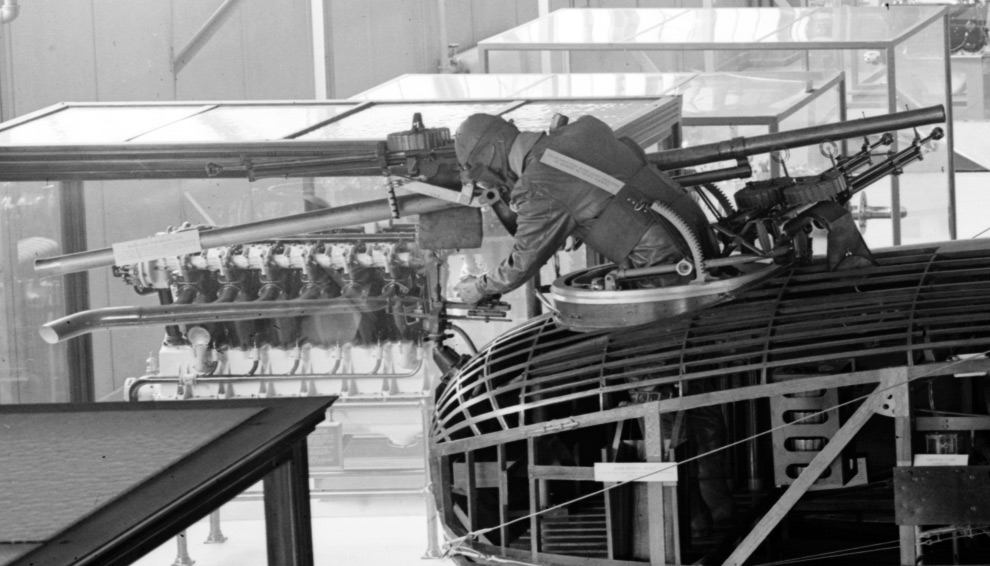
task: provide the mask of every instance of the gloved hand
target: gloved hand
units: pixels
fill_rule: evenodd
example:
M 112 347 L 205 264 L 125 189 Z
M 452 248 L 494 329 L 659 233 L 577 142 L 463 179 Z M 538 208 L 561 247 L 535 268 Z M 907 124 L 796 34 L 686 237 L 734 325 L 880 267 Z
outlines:
M 485 296 L 484 292 L 481 288 L 481 280 L 474 276 L 467 276 L 457 283 L 454 287 L 455 294 L 462 302 L 470 304 L 476 304 L 482 300 Z

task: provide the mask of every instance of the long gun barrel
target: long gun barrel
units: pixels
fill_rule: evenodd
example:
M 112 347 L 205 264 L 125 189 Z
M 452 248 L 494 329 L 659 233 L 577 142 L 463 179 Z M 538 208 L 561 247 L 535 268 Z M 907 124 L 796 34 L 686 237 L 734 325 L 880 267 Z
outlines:
M 726 141 L 647 154 L 647 158 L 662 170 L 670 170 L 716 162 L 740 159 L 759 154 L 817 144 L 829 140 L 833 141 L 945 122 L 946 116 L 942 104 L 930 107 L 849 121 L 745 138 L 739 137 Z
M 242 244 L 267 239 L 347 227 L 371 222 L 382 221 L 392 218 L 392 211 L 387 200 L 380 200 L 321 210 L 235 226 L 200 232 L 200 241 L 203 248 Z M 36 260 L 35 271 L 39 276 L 61 275 L 114 265 L 114 255 L 111 247 Z M 410 195 L 396 198 L 398 212 L 404 216 L 433 212 L 461 206 L 455 203 L 423 195 Z

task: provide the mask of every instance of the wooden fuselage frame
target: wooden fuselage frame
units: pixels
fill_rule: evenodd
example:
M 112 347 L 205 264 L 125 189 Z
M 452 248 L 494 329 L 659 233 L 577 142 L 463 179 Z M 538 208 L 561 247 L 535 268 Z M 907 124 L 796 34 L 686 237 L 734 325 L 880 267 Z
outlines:
M 571 437 L 634 420 L 641 427 L 645 461 L 667 460 L 660 415 L 710 405 L 742 402 L 821 389 L 857 386 L 862 396 L 851 406 L 840 429 L 730 553 L 724 564 L 742 564 L 877 411 L 895 419 L 894 449 L 898 466 L 911 466 L 912 419 L 907 386 L 912 381 L 965 374 L 986 374 L 990 367 L 990 241 L 970 241 L 897 248 L 876 252 L 877 266 L 831 273 L 819 263 L 787 269 L 783 274 L 708 309 L 637 327 L 579 333 L 563 329 L 549 316 L 535 319 L 497 339 L 445 380 L 438 390 L 430 446 L 433 487 L 445 526 L 454 537 L 471 536 L 455 545 L 484 564 L 488 555 L 530 563 L 555 564 L 630 564 L 612 544 L 628 511 L 606 501 L 608 556 L 591 560 L 545 551 L 539 543 L 540 514 L 548 506 L 541 492 L 548 481 L 592 482 L 595 478 L 589 465 L 546 464 L 540 452 L 541 440 L 568 433 Z M 650 482 L 646 488 L 650 564 L 680 563 L 673 488 Z M 621 403 L 630 390 L 674 386 L 678 394 L 670 398 L 638 404 Z M 511 510 L 511 475 L 527 477 L 529 508 Z M 522 514 L 530 529 L 528 549 L 498 542 L 512 540 L 508 526 Z M 915 527 L 901 526 L 901 564 L 913 564 L 916 558 Z M 498 495 L 492 509 L 481 490 Z M 528 463 L 524 473 L 517 469 L 521 460 Z M 589 451 L 602 448 L 589 441 Z M 455 479 L 455 464 L 463 473 Z

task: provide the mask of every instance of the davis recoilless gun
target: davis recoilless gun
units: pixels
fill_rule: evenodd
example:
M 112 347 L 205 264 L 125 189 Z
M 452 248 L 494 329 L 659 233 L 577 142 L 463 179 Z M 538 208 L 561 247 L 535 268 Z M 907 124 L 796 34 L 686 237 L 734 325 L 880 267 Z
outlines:
M 843 207 L 853 195 L 882 177 L 898 173 L 907 164 L 920 158 L 927 143 L 943 136 L 939 128 L 923 139 L 919 134 L 908 148 L 878 157 L 874 151 L 892 140 L 891 132 L 941 122 L 946 118 L 942 106 L 928 108 L 749 138 L 738 138 L 713 144 L 646 154 L 648 161 L 674 176 L 683 186 L 696 187 L 705 203 L 713 182 L 749 176 L 748 156 L 817 144 L 834 149 L 841 140 L 884 134 L 878 141 L 868 141 L 860 152 L 848 157 L 832 153 L 833 166 L 819 175 L 795 178 L 786 177 L 753 183 L 737 193 L 735 207 L 722 195 L 716 197 L 722 208 L 712 207 L 716 220 L 711 227 L 723 243 L 717 257 L 704 257 L 698 249 L 678 265 L 652 267 L 639 270 L 596 269 L 592 276 L 579 272 L 553 294 L 565 311 L 569 292 L 622 291 L 626 281 L 672 271 L 695 275 L 695 283 L 725 283 L 728 274 L 738 273 L 752 278 L 755 267 L 809 258 L 812 249 L 807 236 L 811 222 L 828 228 L 830 265 L 834 268 L 869 259 L 869 253 Z M 211 163 L 206 171 L 217 177 L 247 177 L 382 176 L 388 198 L 230 227 L 195 229 L 204 259 L 212 248 L 238 246 L 364 224 L 467 207 L 491 206 L 511 230 L 512 216 L 498 191 L 462 183 L 448 128 L 427 128 L 417 114 L 410 130 L 394 133 L 381 142 L 327 142 L 321 145 L 322 157 L 309 156 L 313 151 L 300 151 L 298 156 L 268 157 L 243 153 L 236 163 Z M 38 275 L 60 275 L 117 264 L 113 250 L 109 248 L 37 260 L 35 268 Z M 734 160 L 736 165 L 710 171 L 686 172 L 686 168 Z M 224 312 L 253 307 L 248 303 L 231 302 Z M 155 313 L 142 312 L 140 319 L 157 320 Z M 172 320 L 176 325 L 198 318 L 192 311 L 184 321 Z M 311 263 L 321 254 L 299 255 Z M 703 285 L 692 285 L 692 298 Z M 695 235 L 685 234 L 686 241 L 696 240 Z M 688 299 L 683 308 L 688 308 L 696 302 Z M 136 323 L 133 317 L 124 317 L 130 325 Z

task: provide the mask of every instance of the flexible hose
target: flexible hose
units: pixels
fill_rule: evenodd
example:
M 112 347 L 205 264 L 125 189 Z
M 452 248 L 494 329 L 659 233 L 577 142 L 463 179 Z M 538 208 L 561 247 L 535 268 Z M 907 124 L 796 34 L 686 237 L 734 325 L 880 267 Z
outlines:
M 128 326 L 145 326 L 167 324 L 183 324 L 271 318 L 281 316 L 291 316 L 371 312 L 384 309 L 387 305 L 385 299 L 368 298 L 360 300 L 350 299 L 325 299 L 306 301 L 277 301 L 192 304 L 179 304 L 151 307 L 111 307 L 78 312 L 47 323 L 40 329 L 41 337 L 51 344 L 101 329 Z
M 448 326 L 458 335 L 468 348 L 471 354 L 474 355 L 478 353 L 478 350 L 473 341 L 464 329 L 456 325 L 452 324 Z

